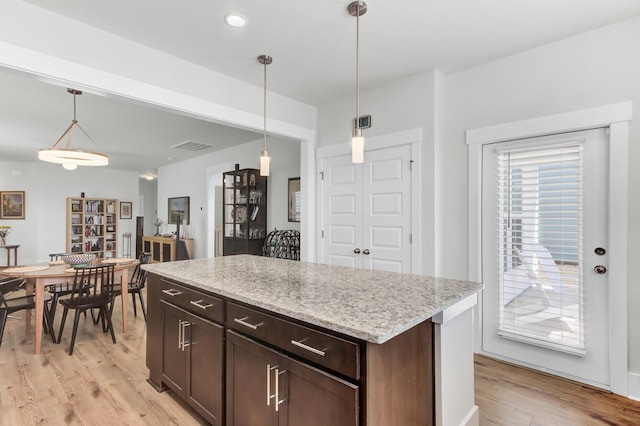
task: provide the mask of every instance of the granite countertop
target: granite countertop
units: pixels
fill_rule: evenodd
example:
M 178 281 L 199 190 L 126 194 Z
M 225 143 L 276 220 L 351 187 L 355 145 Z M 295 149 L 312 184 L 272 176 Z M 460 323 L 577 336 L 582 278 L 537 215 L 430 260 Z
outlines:
M 376 271 L 246 255 L 238 255 L 213 258 L 149 264 L 141 266 L 150 272 L 223 296 L 353 337 L 374 343 L 383 343 L 431 317 L 482 288 L 480 283 L 415 275 Z

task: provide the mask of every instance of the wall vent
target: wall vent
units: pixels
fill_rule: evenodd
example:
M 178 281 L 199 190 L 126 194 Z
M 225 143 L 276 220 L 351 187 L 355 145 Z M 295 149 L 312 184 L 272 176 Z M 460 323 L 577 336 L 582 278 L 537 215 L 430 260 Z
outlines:
M 190 140 L 186 140 L 182 142 L 169 147 L 173 149 L 178 149 L 190 151 L 199 151 L 213 147 L 213 145 L 206 144 Z

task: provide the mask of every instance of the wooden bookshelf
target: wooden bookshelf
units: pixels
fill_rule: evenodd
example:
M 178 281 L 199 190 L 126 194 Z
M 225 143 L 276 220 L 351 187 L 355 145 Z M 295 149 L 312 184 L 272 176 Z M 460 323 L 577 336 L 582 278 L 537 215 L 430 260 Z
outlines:
M 67 197 L 67 216 L 66 251 L 72 253 L 93 253 L 99 258 L 117 258 L 118 221 L 117 217 L 118 207 L 118 199 L 81 198 Z

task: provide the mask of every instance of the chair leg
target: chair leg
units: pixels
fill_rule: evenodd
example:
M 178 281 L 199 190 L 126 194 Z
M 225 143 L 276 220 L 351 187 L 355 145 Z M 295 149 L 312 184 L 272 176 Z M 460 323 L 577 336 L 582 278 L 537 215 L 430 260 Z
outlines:
M 0 348 L 1 346 L 3 337 L 6 321 L 8 316 L 8 312 L 5 310 L 3 310 L 0 315 Z
M 69 352 L 69 356 L 73 354 L 74 346 L 77 332 L 80 315 L 80 313 L 81 313 L 79 309 L 76 309 L 75 312 L 73 330 L 70 346 Z
M 146 311 L 144 298 L 141 290 L 140 292 L 139 290 L 138 295 L 140 299 L 140 302 L 143 313 L 145 319 L 145 323 L 147 320 L 147 313 Z
M 67 315 L 68 311 L 68 308 L 65 307 L 63 311 L 63 316 L 61 322 L 60 328 L 56 343 L 58 344 L 61 342 L 61 338 L 66 320 Z
M 50 312 L 50 310 L 47 303 L 45 303 L 43 317 L 43 319 L 51 336 L 52 342 L 56 344 L 56 341 L 53 323 Z
M 109 311 L 107 306 L 105 306 L 104 309 L 105 314 L 107 318 L 108 329 L 109 329 L 112 339 L 112 340 L 115 345 L 116 341 L 116 340 L 112 322 L 111 317 L 111 316 L 108 311 Z
M 59 293 L 53 293 L 53 297 L 51 302 L 50 315 L 52 324 L 55 317 L 55 315 L 59 297 Z
M 135 317 L 137 317 L 137 309 L 136 305 L 135 292 L 132 292 L 131 294 L 132 298 L 134 314 Z

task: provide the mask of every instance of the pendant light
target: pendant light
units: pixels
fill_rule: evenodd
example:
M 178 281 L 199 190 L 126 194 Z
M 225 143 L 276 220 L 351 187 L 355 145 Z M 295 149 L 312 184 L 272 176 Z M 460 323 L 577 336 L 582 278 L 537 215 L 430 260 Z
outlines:
M 260 176 L 269 176 L 270 170 L 270 156 L 267 150 L 267 127 L 266 123 L 267 117 L 266 101 L 267 91 L 267 65 L 272 64 L 272 57 L 265 55 L 261 55 L 257 58 L 260 63 L 264 65 L 264 133 L 264 150 L 260 154 Z
M 107 155 L 100 151 L 96 152 L 70 148 L 74 130 L 77 127 L 99 148 L 95 142 L 79 124 L 76 117 L 76 95 L 82 95 L 82 91 L 68 88 L 67 92 L 73 94 L 74 104 L 74 114 L 72 122 L 62 135 L 50 149 L 40 149 L 38 155 L 39 159 L 44 161 L 61 164 L 66 170 L 74 170 L 79 166 L 104 166 L 108 165 L 108 159 Z M 65 145 L 59 147 L 63 139 L 68 134 L 68 138 Z
M 349 14 L 356 17 L 356 112 L 355 125 L 352 134 L 352 163 L 364 163 L 364 140 L 360 126 L 359 113 L 359 17 L 367 12 L 367 4 L 363 1 L 353 1 L 348 7 Z

